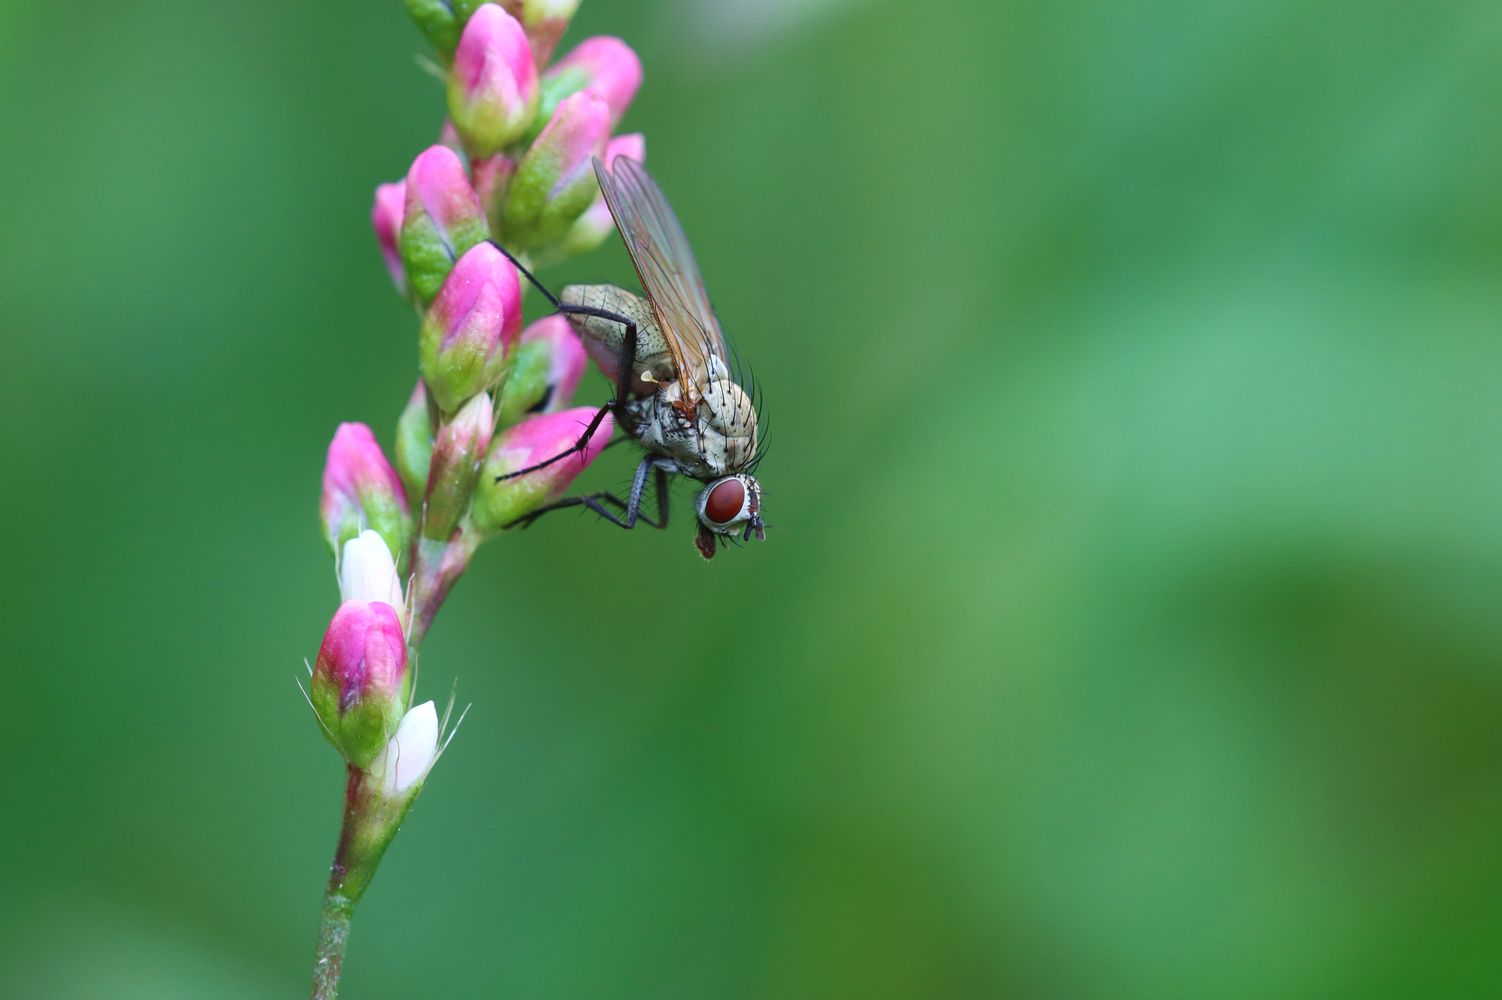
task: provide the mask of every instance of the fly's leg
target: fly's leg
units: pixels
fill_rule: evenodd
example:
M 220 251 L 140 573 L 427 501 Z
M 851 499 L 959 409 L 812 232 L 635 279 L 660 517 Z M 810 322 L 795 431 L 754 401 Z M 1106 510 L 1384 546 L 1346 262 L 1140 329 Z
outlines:
M 582 453 L 607 413 L 614 407 L 616 400 L 612 399 L 599 408 L 576 443 L 565 450 L 537 464 L 512 472 L 496 476 L 494 482 L 500 482 L 521 476 L 542 469 L 571 456 Z
M 665 529 L 668 523 L 670 503 L 670 492 L 668 486 L 668 473 L 666 468 L 658 464 L 655 468 L 654 481 L 654 488 L 658 517 L 654 522 L 643 514 L 639 517 L 654 528 Z
M 628 530 L 633 529 L 638 521 L 656 528 L 664 528 L 667 524 L 669 507 L 666 470 L 650 457 L 643 460 L 635 473 L 629 499 L 625 501 L 608 492 L 599 492 L 564 498 L 530 513 L 503 527 L 508 528 L 516 526 L 526 527 L 548 512 L 571 507 L 585 506 L 613 524 Z M 655 520 L 640 510 L 648 474 L 655 468 L 654 488 L 658 515 Z M 618 515 L 605 507 L 603 503 L 609 503 L 621 509 L 622 514 Z
M 598 409 L 577 442 L 568 449 L 537 464 L 496 477 L 495 483 L 524 475 L 549 466 L 571 455 L 582 453 L 606 414 L 628 397 L 634 372 L 637 332 L 636 323 L 629 318 L 610 311 L 586 306 L 566 306 L 552 293 L 519 261 L 503 247 L 491 239 L 490 244 L 501 252 L 517 269 L 555 308 L 558 313 L 593 316 L 621 323 L 625 331 L 620 352 L 619 373 L 614 396 Z
M 662 529 L 667 526 L 670 494 L 667 485 L 667 468 L 656 459 L 648 457 L 639 465 L 634 477 L 628 505 L 626 509 L 627 519 L 632 522 L 639 520 L 655 528 Z M 654 472 L 653 487 L 656 499 L 657 518 L 653 519 L 641 510 L 649 471 Z
M 561 301 L 541 283 L 523 264 L 504 247 L 494 240 L 486 240 L 497 250 L 510 261 L 520 274 L 534 287 L 557 309 L 562 310 Z
M 605 519 L 624 528 L 633 527 L 602 505 L 600 501 L 607 501 L 623 508 L 626 504 L 612 494 L 603 492 L 565 498 L 538 509 L 504 526 L 502 530 L 520 526 L 525 529 L 544 514 L 557 510 L 578 506 L 586 506 Z

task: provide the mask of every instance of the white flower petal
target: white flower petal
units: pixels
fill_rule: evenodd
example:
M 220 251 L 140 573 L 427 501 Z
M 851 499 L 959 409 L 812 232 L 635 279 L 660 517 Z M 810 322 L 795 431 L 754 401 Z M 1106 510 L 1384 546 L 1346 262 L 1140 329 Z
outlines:
M 438 720 L 434 703 L 430 700 L 412 708 L 404 715 L 395 733 L 382 753 L 370 767 L 373 776 L 380 780 L 383 791 L 388 798 L 402 795 L 427 774 L 436 758 L 438 750 Z
M 339 580 L 342 600 L 378 601 L 391 605 L 405 624 L 405 601 L 394 561 L 385 540 L 375 531 L 367 529 L 345 543 L 339 566 Z

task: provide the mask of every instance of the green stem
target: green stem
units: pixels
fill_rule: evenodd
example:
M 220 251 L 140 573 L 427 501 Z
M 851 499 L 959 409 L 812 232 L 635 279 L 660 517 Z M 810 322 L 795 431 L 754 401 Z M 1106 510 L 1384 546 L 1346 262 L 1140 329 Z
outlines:
M 359 770 L 348 764 L 345 807 L 341 832 L 323 902 L 317 938 L 311 1000 L 335 1000 L 355 902 L 364 883 L 348 886 L 350 856 L 357 841 Z
M 343 958 L 346 947 L 353 908 L 353 902 L 334 891 L 332 884 L 324 900 L 317 940 L 317 951 L 313 975 L 311 1000 L 336 1000 Z

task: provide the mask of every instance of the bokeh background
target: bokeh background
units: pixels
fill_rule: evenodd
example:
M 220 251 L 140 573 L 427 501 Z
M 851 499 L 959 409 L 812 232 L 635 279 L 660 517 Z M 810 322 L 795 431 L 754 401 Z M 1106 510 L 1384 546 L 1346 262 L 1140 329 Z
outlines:
M 343 993 L 359 997 L 1228 999 L 1502 996 L 1502 101 L 1502 7 L 1489 0 L 1408 5 L 1350 2 L 630 2 L 587 0 L 569 37 L 620 33 L 642 53 L 648 80 L 626 124 L 649 133 L 649 162 L 689 225 L 723 319 L 769 392 L 768 542 L 700 565 L 685 509 L 670 531 L 627 533 L 564 514 L 486 549 L 441 616 L 422 663 L 424 692 L 475 704 L 357 915 Z M 21 998 L 287 997 L 305 994 L 321 885 L 337 831 L 342 772 L 293 685 L 337 600 L 315 512 L 324 447 L 338 420 L 367 420 L 387 440 L 415 376 L 414 319 L 392 293 L 366 223 L 371 191 L 434 138 L 443 102 L 399 2 L 55 5 L 13 0 L 0 7 L 0 380 L 4 480 L 5 804 L 0 811 L 0 995 Z M 614 243 L 545 277 L 628 280 L 630 266 Z M 619 486 L 632 459 L 612 451 L 585 482 Z

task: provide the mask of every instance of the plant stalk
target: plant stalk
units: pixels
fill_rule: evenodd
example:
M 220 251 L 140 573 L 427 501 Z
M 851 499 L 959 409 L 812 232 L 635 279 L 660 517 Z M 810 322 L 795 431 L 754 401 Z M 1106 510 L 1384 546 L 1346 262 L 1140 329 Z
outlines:
M 348 765 L 345 807 L 341 832 L 323 902 L 317 938 L 311 1000 L 336 1000 L 341 972 L 355 901 L 348 891 L 349 855 L 357 840 L 359 771 L 352 765 Z
M 351 901 L 335 892 L 331 888 L 324 899 L 317 939 L 317 948 L 311 996 L 312 1000 L 334 1000 L 337 996 L 343 958 L 347 942 L 353 906 Z

